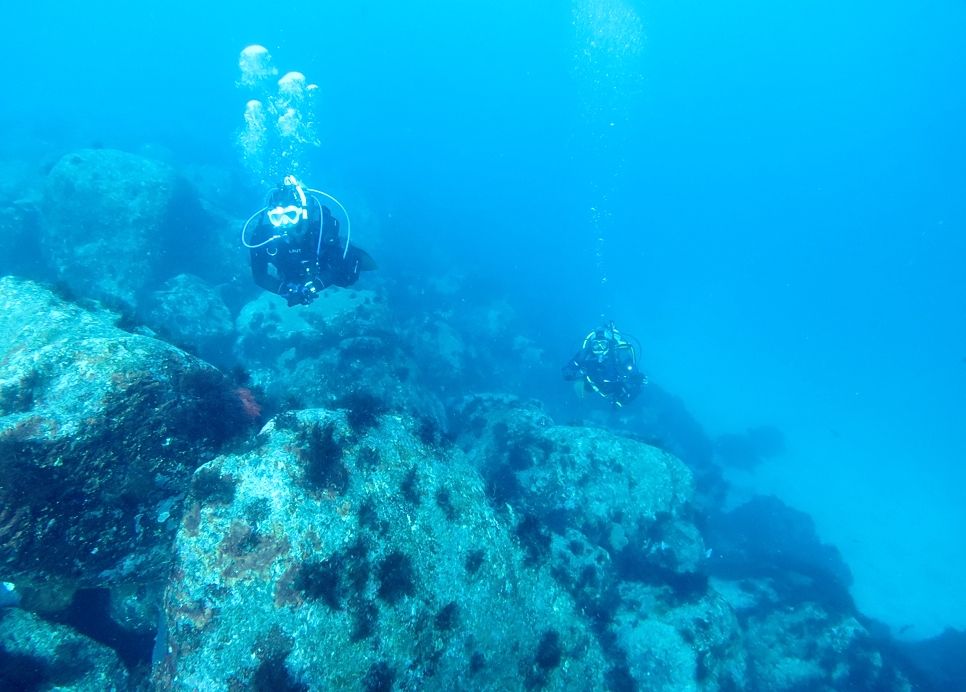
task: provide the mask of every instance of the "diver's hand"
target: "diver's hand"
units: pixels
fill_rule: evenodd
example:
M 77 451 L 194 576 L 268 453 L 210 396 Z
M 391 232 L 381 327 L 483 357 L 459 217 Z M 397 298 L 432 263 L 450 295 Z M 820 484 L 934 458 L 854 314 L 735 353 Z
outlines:
M 281 294 L 286 300 L 289 307 L 293 307 L 297 305 L 306 305 L 310 303 L 318 297 L 318 292 L 314 282 L 310 281 L 300 285 L 292 283 L 286 284 Z
M 305 304 L 308 304 L 315 300 L 318 296 L 318 286 L 312 281 L 308 281 L 300 286 L 300 292 L 304 300 Z
M 293 307 L 303 303 L 302 297 L 299 290 L 300 287 L 296 284 L 287 282 L 279 293 L 281 296 L 285 298 L 289 307 Z

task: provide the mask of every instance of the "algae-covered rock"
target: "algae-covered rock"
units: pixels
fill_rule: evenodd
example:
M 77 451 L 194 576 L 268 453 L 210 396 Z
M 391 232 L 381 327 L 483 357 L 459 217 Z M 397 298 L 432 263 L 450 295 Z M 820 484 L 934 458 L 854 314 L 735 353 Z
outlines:
M 482 480 L 458 450 L 425 446 L 413 432 L 417 423 L 408 417 L 384 415 L 365 426 L 339 412 L 310 410 L 278 416 L 259 437 L 260 446 L 247 454 L 219 457 L 196 471 L 188 510 L 177 540 L 177 564 L 166 596 L 167 644 L 165 660 L 154 674 L 159 690 L 269 689 L 259 686 L 271 679 L 276 689 L 421 690 L 603 690 L 606 662 L 595 636 L 576 611 L 572 599 L 543 566 L 532 565 L 520 543 L 490 509 Z
M 30 608 L 47 601 L 50 609 L 68 600 L 72 589 L 82 586 L 108 586 L 129 580 L 146 581 L 166 575 L 169 551 L 188 478 L 194 469 L 247 426 L 250 418 L 243 399 L 217 370 L 165 343 L 116 329 L 111 313 L 93 313 L 59 299 L 38 284 L 7 278 L 0 279 L 0 479 L 0 579 L 16 583 Z
M 193 187 L 181 175 L 165 164 L 119 151 L 101 149 L 77 151 L 62 158 L 52 169 L 47 180 L 43 203 L 42 246 L 58 277 L 80 294 L 101 298 L 111 297 L 135 305 L 145 291 L 180 273 L 192 272 L 208 278 L 221 253 L 218 237 L 224 234 L 224 219 L 206 210 Z
M 45 621 L 32 614 L 16 609 L 0 611 L 0 690 L 55 690 L 65 692 L 125 692 L 129 689 L 127 672 L 115 653 L 110 649 L 87 638 L 68 627 Z

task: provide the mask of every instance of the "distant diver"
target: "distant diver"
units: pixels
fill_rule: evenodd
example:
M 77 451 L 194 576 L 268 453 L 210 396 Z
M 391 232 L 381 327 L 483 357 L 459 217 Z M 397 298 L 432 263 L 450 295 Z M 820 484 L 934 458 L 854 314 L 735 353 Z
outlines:
M 347 238 L 340 237 L 340 223 L 316 195 L 328 198 L 341 207 L 348 223 L 348 215 L 338 200 L 323 192 L 305 187 L 293 176 L 286 176 L 281 184 L 269 194 L 266 206 L 251 216 L 242 229 L 242 242 L 250 251 L 252 275 L 255 283 L 262 288 L 285 298 L 288 306 L 307 305 L 317 298 L 320 291 L 332 285 L 347 287 L 356 283 L 361 272 L 376 269 L 376 264 L 368 253 L 350 243 L 351 223 L 347 227 Z M 250 238 L 246 238 L 248 227 L 258 218 Z M 269 272 L 269 263 L 274 267 L 274 275 Z
M 581 382 L 583 391 L 595 392 L 611 402 L 613 408 L 618 409 L 636 398 L 647 383 L 647 377 L 637 369 L 637 355 L 634 348 L 614 326 L 612 321 L 587 335 L 580 350 L 562 369 L 563 378 L 568 381 Z

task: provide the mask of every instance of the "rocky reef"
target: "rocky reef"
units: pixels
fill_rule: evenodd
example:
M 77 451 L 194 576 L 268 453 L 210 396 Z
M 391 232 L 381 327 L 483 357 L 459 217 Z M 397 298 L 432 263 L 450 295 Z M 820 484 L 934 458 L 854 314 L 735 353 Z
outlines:
M 167 165 L 101 149 L 69 154 L 53 167 L 42 186 L 16 190 L 19 207 L 44 197 L 34 257 L 0 282 L 0 581 L 10 584 L 0 615 L 0 690 L 494 690 L 735 691 L 912 690 L 909 670 L 854 607 L 848 593 L 848 572 L 835 550 L 820 544 L 808 519 L 770 498 L 725 513 L 721 473 L 712 460 L 715 446 L 674 397 L 654 387 L 616 424 L 558 424 L 542 402 L 525 397 L 529 381 L 556 368 L 498 301 L 460 311 L 396 298 L 379 277 L 352 289 L 328 289 L 310 307 L 293 309 L 250 286 L 245 255 L 231 246 L 231 221 Z M 11 228 L 24 222 L 11 206 L 0 219 Z M 529 374 L 512 373 L 522 359 Z
M 253 421 L 240 391 L 217 369 L 164 342 L 116 328 L 117 316 L 105 311 L 92 312 L 66 302 L 35 283 L 7 277 L 0 280 L 0 492 L 0 558 L 4 581 L 16 583 L 27 607 L 54 608 L 77 589 L 154 581 L 166 577 L 170 560 L 169 551 L 185 488 L 194 470 Z
M 605 667 L 601 648 L 566 591 L 551 575 L 548 565 L 536 566 L 511 526 L 499 519 L 487 499 L 482 480 L 458 449 L 440 449 L 419 440 L 417 421 L 406 415 L 383 414 L 370 421 L 353 421 L 350 413 L 314 409 L 279 415 L 259 434 L 257 447 L 244 454 L 218 457 L 198 470 L 176 547 L 176 561 L 165 601 L 168 650 L 155 674 L 160 690 L 218 689 L 219 683 L 248 689 L 271 677 L 295 689 L 534 689 L 601 689 Z

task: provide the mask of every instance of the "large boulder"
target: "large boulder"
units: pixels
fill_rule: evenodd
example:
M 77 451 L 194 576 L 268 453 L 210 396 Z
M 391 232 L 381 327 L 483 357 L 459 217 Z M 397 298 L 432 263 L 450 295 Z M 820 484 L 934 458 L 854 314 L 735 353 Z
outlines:
M 418 420 L 389 414 L 364 422 L 344 413 L 315 409 L 280 415 L 266 426 L 251 453 L 218 457 L 195 472 L 188 510 L 177 538 L 177 564 L 166 596 L 166 656 L 154 675 L 159 690 L 240 689 L 603 690 L 606 665 L 600 645 L 568 595 L 545 566 L 532 563 L 522 542 L 498 519 L 487 501 L 483 482 L 458 450 L 437 448 L 418 439 Z
M 112 297 L 134 306 L 143 295 L 177 274 L 192 272 L 215 284 L 233 279 L 232 267 L 244 258 L 230 221 L 202 203 L 189 181 L 165 164 L 115 150 L 80 150 L 64 157 L 50 171 L 44 193 L 41 238 L 43 249 L 58 278 L 72 287 L 77 293 L 98 298 Z M 237 248 L 231 263 L 224 262 L 227 248 Z
M 163 342 L 115 328 L 115 314 L 90 312 L 62 300 L 35 283 L 8 278 L 0 279 L 0 566 L 0 580 L 16 583 L 27 607 L 39 607 L 62 588 L 61 605 L 77 587 L 97 587 L 154 580 L 167 574 L 171 542 L 178 522 L 183 494 L 192 471 L 241 431 L 258 415 L 248 393 L 234 388 L 216 369 Z
M 822 544 L 810 517 L 771 497 L 757 497 L 727 513 L 710 515 L 706 529 L 708 543 L 714 551 L 708 564 L 711 588 L 730 604 L 742 626 L 741 639 L 748 663 L 748 679 L 775 691 L 807 689 L 824 690 L 851 689 L 908 691 L 908 680 L 869 631 L 848 592 L 851 576 L 836 548 Z
M 679 459 L 655 447 L 599 429 L 554 425 L 538 403 L 489 394 L 467 398 L 454 413 L 458 443 L 483 475 L 491 500 L 519 519 L 516 532 L 533 563 L 549 565 L 556 580 L 573 596 L 582 613 L 594 621 L 611 668 L 609 680 L 612 689 L 639 689 L 653 692 L 747 690 L 854 689 L 909 690 L 906 678 L 884 657 L 859 621 L 846 591 L 829 576 L 829 563 L 834 554 L 819 548 L 808 522 L 765 501 L 768 514 L 751 509 L 736 513 L 730 523 L 714 516 L 717 526 L 709 533 L 716 549 L 708 550 L 693 520 L 694 489 L 691 472 Z M 752 519 L 769 524 L 751 531 Z M 722 573 L 740 582 L 710 577 Z

